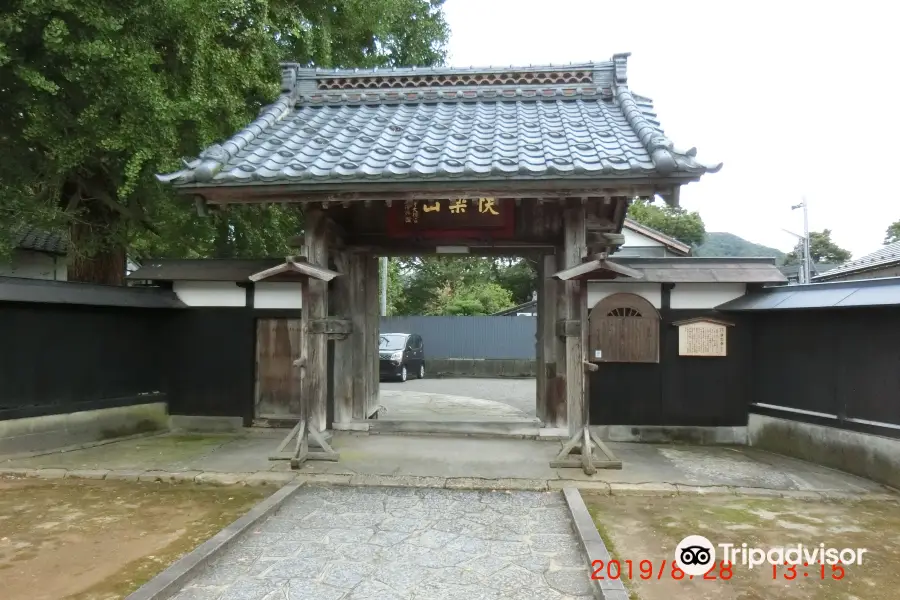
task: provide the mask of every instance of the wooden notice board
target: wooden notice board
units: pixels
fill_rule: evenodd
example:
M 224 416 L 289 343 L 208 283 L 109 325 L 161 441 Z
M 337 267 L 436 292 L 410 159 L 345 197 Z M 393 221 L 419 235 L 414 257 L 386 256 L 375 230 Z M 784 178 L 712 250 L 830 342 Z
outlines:
M 699 356 L 722 357 L 727 356 L 727 324 L 713 321 L 696 321 L 678 324 L 679 356 Z

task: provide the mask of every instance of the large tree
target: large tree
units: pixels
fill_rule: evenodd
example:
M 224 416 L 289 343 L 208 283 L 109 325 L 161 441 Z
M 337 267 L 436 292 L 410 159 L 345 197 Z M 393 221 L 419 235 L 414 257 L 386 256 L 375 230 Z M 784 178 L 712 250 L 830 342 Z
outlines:
M 221 0 L 13 0 L 0 17 L 0 157 L 0 253 L 7 249 L 11 231 L 23 226 L 67 227 L 72 251 L 70 279 L 121 284 L 126 254 L 180 256 L 226 256 L 282 254 L 287 237 L 296 232 L 301 220 L 291 208 L 247 208 L 221 213 L 203 222 L 194 216 L 191 205 L 154 181 L 152 174 L 177 169 L 180 156 L 194 156 L 204 147 L 237 131 L 277 95 L 278 60 L 291 59 L 308 66 L 362 67 L 435 63 L 443 60 L 447 29 L 438 0 Z
M 831 240 L 831 230 L 826 229 L 820 232 L 810 232 L 810 258 L 813 263 L 843 263 L 850 260 L 851 256 L 850 252 L 840 247 Z M 799 241 L 793 250 L 785 256 L 784 264 L 789 265 L 802 263 L 804 253 L 803 242 Z
M 656 230 L 691 246 L 702 244 L 705 238 L 705 227 L 699 213 L 688 211 L 680 207 L 673 207 L 658 201 L 649 201 L 642 199 L 635 199 L 628 209 L 627 216 L 636 222 Z

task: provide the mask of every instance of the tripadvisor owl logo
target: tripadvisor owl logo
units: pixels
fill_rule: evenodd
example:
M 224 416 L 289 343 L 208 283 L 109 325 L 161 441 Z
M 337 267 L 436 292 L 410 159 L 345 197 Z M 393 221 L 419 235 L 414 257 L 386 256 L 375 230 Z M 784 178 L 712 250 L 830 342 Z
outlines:
M 707 538 L 697 535 L 690 535 L 682 540 L 677 546 L 675 552 L 675 561 L 678 567 L 686 574 L 690 576 L 698 576 L 703 575 L 709 571 L 715 563 L 716 553 L 715 546 Z

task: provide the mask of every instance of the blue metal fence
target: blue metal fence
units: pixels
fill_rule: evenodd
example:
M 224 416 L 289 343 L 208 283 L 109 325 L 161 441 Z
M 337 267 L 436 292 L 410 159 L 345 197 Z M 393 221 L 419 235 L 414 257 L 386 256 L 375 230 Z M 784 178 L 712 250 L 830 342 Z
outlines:
M 426 357 L 436 358 L 491 359 L 534 359 L 536 355 L 536 317 L 520 316 L 410 316 L 406 317 L 381 317 L 380 329 L 381 333 L 415 333 L 421 335 L 424 341 Z

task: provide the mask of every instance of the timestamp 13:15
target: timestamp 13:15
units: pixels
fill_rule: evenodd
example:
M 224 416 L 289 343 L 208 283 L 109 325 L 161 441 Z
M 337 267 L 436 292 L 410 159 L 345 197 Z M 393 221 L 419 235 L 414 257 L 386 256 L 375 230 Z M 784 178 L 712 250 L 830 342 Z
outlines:
M 828 565 L 824 564 L 812 565 L 805 563 L 801 565 L 785 563 L 782 565 L 772 564 L 772 576 L 773 580 L 779 578 L 779 569 L 782 569 L 781 578 L 788 580 L 792 580 L 798 577 L 802 578 L 817 577 L 823 580 L 830 578 L 834 580 L 842 580 L 845 575 L 845 570 L 841 564 Z M 799 565 L 801 569 L 799 573 L 797 569 Z M 808 568 L 813 566 L 813 570 Z

